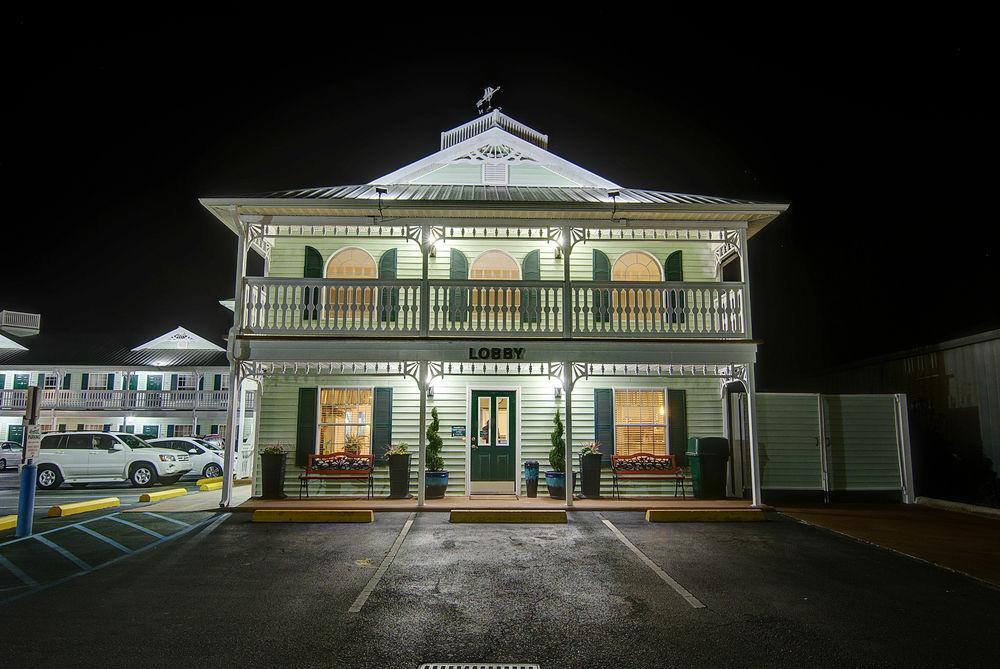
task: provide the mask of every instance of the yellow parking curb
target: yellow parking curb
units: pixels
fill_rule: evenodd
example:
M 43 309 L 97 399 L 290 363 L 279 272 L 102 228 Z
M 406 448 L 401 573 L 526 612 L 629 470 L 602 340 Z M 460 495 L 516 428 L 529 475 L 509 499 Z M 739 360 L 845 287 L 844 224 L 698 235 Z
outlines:
M 450 512 L 450 523 L 522 523 L 526 524 L 549 523 L 567 523 L 566 511 L 561 509 L 543 510 L 499 510 L 477 509 L 463 510 L 455 509 Z
M 359 510 L 298 509 L 258 509 L 253 512 L 252 522 L 293 523 L 300 522 L 319 523 L 369 523 L 374 521 L 374 513 L 371 509 Z
M 248 478 L 246 479 L 238 479 L 234 481 L 234 486 L 241 486 L 250 485 L 252 484 L 252 480 Z
M 0 517 L 0 531 L 11 529 L 16 527 L 17 519 L 17 515 L 9 515 Z
M 110 497 L 65 504 L 55 505 L 50 508 L 47 515 L 50 517 L 60 517 L 93 511 L 95 510 L 120 506 L 120 499 L 116 497 Z
M 187 494 L 187 490 L 183 488 L 175 488 L 151 492 L 143 493 L 139 498 L 139 502 L 151 502 L 158 501 L 175 497 L 182 496 Z
M 199 490 L 203 492 L 207 491 L 220 490 L 222 487 L 222 480 L 216 480 L 214 481 L 198 485 Z
M 214 477 L 198 479 L 196 483 L 199 487 L 206 484 L 217 483 L 222 483 L 222 477 L 220 476 L 218 477 Z
M 646 520 L 650 522 L 736 522 L 759 521 L 765 520 L 763 509 L 755 509 L 745 508 L 743 509 L 649 509 L 646 513 Z

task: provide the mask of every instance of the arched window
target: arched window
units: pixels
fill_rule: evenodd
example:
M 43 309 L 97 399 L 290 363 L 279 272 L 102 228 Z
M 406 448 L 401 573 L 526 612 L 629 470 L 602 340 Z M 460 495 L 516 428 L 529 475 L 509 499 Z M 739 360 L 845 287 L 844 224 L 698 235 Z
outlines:
M 482 253 L 473 260 L 469 269 L 469 280 L 506 281 L 518 281 L 522 278 L 519 263 L 507 252 L 500 250 L 489 250 Z M 481 304 L 484 310 L 479 314 L 479 318 L 485 318 L 486 307 L 495 308 L 502 313 L 506 310 L 520 308 L 520 289 L 488 288 L 484 287 L 471 289 L 471 303 L 473 308 L 479 308 Z M 511 312 L 509 316 L 514 317 Z
M 632 282 L 663 281 L 663 276 L 659 261 L 649 253 L 642 251 L 629 251 L 622 254 L 615 262 L 612 268 L 612 281 Z
M 346 247 L 333 254 L 327 263 L 325 274 L 326 278 L 352 281 L 361 280 L 373 280 L 378 277 L 377 266 L 373 257 L 365 250 L 355 247 Z M 329 292 L 329 303 L 336 310 L 370 305 L 375 297 L 375 288 L 349 287 L 332 287 Z
M 469 274 L 469 279 L 504 280 L 520 280 L 520 268 L 516 260 L 509 254 L 501 250 L 487 250 L 474 259 L 470 267 Z

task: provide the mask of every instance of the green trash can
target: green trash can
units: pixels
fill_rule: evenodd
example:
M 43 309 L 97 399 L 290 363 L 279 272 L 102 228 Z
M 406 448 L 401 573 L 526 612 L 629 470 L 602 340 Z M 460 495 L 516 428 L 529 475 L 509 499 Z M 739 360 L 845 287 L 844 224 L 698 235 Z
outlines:
M 691 470 L 691 474 L 694 497 L 698 499 L 713 499 L 725 497 L 726 471 L 726 462 L 729 457 L 729 444 L 727 439 L 720 437 L 690 437 L 688 441 L 687 457 Z

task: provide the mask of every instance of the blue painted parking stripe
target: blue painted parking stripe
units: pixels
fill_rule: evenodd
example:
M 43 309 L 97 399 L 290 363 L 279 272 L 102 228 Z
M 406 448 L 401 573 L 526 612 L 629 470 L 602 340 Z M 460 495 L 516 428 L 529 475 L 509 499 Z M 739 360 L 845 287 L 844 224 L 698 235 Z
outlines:
M 143 512 L 147 515 L 169 522 L 179 525 L 183 527 L 188 527 L 190 524 L 182 521 L 155 513 L 151 512 Z
M 109 544 L 127 554 L 131 554 L 133 551 L 127 548 L 121 544 L 81 524 L 75 526 L 75 528 Z
M 8 560 L 8 559 L 0 555 L 0 566 L 4 567 L 12 573 L 26 585 L 33 587 L 37 587 L 39 584 L 33 579 L 19 568 Z
M 164 536 L 150 529 L 123 519 L 119 516 L 112 516 L 107 519 L 115 522 L 131 527 L 147 534 L 157 539 L 163 539 Z
M 58 552 L 83 570 L 87 571 L 91 570 L 91 566 L 81 559 L 79 558 L 63 547 L 53 542 L 46 537 L 40 535 L 36 535 L 33 537 L 41 543 Z

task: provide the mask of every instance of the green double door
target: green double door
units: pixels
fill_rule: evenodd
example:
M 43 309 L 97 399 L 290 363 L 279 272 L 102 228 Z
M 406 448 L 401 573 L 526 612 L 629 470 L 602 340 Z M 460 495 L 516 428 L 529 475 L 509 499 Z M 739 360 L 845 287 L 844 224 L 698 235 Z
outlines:
M 516 444 L 516 411 L 517 411 L 515 391 L 495 391 L 473 390 L 471 395 L 472 405 L 472 420 L 470 440 L 471 456 L 471 481 L 514 481 Z

